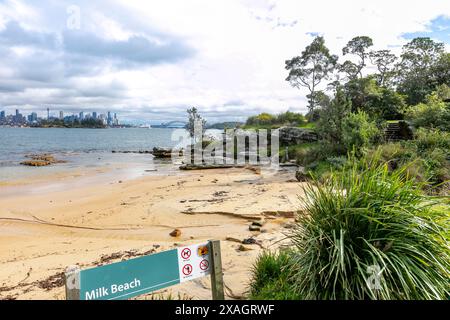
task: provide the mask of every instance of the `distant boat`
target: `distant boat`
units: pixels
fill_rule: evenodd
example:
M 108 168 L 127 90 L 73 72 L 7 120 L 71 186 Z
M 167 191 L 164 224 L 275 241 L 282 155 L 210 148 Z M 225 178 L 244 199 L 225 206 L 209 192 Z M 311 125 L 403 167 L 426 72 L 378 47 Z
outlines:
M 149 125 L 140 125 L 139 128 L 149 129 L 152 127 Z

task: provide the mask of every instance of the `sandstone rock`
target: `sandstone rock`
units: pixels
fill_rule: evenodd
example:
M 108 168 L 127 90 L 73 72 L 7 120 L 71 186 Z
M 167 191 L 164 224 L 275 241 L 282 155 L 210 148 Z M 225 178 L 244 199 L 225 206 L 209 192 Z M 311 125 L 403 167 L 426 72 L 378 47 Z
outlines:
M 174 229 L 170 234 L 170 236 L 175 237 L 180 237 L 181 235 L 181 230 L 177 229 Z
M 252 222 L 252 225 L 256 226 L 261 227 L 265 224 L 265 220 L 263 218 L 259 220 L 257 220 Z
M 284 145 L 293 145 L 310 142 L 317 142 L 318 138 L 317 134 L 312 130 L 303 128 L 293 127 L 281 127 L 280 130 L 280 142 Z
M 172 149 L 170 148 L 168 148 L 154 147 L 152 153 L 155 158 L 171 158 L 172 154 Z
M 252 224 L 252 225 L 249 226 L 249 230 L 252 231 L 258 231 L 258 233 L 261 229 L 261 228 L 260 226 L 256 226 Z
M 20 164 L 22 165 L 31 166 L 35 166 L 39 167 L 42 166 L 46 166 L 57 163 L 64 163 L 65 161 L 55 159 L 51 154 L 32 154 L 24 156 L 32 160 L 28 160 L 22 161 Z

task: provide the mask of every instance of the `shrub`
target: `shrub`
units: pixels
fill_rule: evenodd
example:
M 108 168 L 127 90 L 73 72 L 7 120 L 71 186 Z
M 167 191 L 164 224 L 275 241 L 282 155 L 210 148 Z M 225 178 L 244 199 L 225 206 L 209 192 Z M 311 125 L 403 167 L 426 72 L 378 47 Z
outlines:
M 275 253 L 268 251 L 264 251 L 257 259 L 253 266 L 252 273 L 252 279 L 250 285 L 250 299 L 257 300 L 286 300 L 299 299 L 299 296 L 294 293 L 292 289 L 292 285 L 288 279 L 289 276 L 288 263 L 290 255 L 288 251 L 280 251 L 279 253 Z
M 379 131 L 375 123 L 370 121 L 368 115 L 364 112 L 360 112 L 356 113 L 350 113 L 347 117 L 343 119 L 342 128 L 342 141 L 347 151 L 356 150 L 357 154 L 362 154 L 369 146 L 371 143 L 379 133 Z
M 387 164 L 376 165 L 379 159 L 375 158 L 373 162 L 365 159 L 360 162 L 353 160 L 350 168 L 334 173 L 322 184 L 315 182 L 305 188 L 307 198 L 305 206 L 307 214 L 299 216 L 297 227 L 291 236 L 296 249 L 290 258 L 290 279 L 297 295 L 305 299 L 448 299 L 450 292 L 450 247 L 448 231 L 448 220 L 450 213 L 447 206 L 433 207 L 434 203 L 422 194 L 415 181 L 407 176 L 406 169 L 402 167 L 390 174 Z M 373 288 L 367 284 L 374 271 L 379 271 L 379 287 Z
M 448 106 L 443 102 L 436 93 L 427 97 L 426 103 L 421 103 L 411 108 L 410 109 L 407 114 L 407 117 L 412 123 L 415 128 L 433 128 L 442 130 L 446 131 L 450 131 L 450 110 Z

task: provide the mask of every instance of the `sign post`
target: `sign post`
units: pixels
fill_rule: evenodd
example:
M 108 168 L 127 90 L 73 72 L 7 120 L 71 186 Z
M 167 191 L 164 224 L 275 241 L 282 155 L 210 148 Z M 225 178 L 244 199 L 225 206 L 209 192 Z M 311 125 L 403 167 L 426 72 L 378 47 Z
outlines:
M 205 243 L 187 246 L 137 258 L 89 269 L 83 270 L 76 266 L 68 267 L 65 274 L 66 300 L 109 300 L 126 299 L 134 297 L 187 281 L 206 276 L 211 275 L 212 298 L 220 300 L 224 299 L 222 270 L 220 250 L 220 241 L 210 241 Z
M 212 240 L 214 241 L 210 241 L 211 249 L 211 254 L 212 266 L 211 277 L 212 299 L 215 300 L 224 300 L 224 287 L 222 269 L 221 252 L 220 245 L 220 241 L 216 240 Z

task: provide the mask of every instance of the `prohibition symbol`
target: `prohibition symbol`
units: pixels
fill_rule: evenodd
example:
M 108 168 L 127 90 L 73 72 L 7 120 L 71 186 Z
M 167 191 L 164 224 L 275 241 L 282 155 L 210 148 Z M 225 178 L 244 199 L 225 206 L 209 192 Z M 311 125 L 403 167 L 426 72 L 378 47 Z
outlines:
M 183 266 L 182 271 L 185 276 L 186 274 L 186 276 L 191 274 L 193 270 L 192 266 L 189 264 L 187 264 Z
M 207 260 L 202 260 L 200 263 L 200 269 L 204 271 L 208 269 L 209 267 L 209 261 Z
M 191 255 L 191 250 L 188 248 L 184 248 L 186 249 L 183 249 L 181 253 L 181 257 L 184 259 L 189 259 Z

